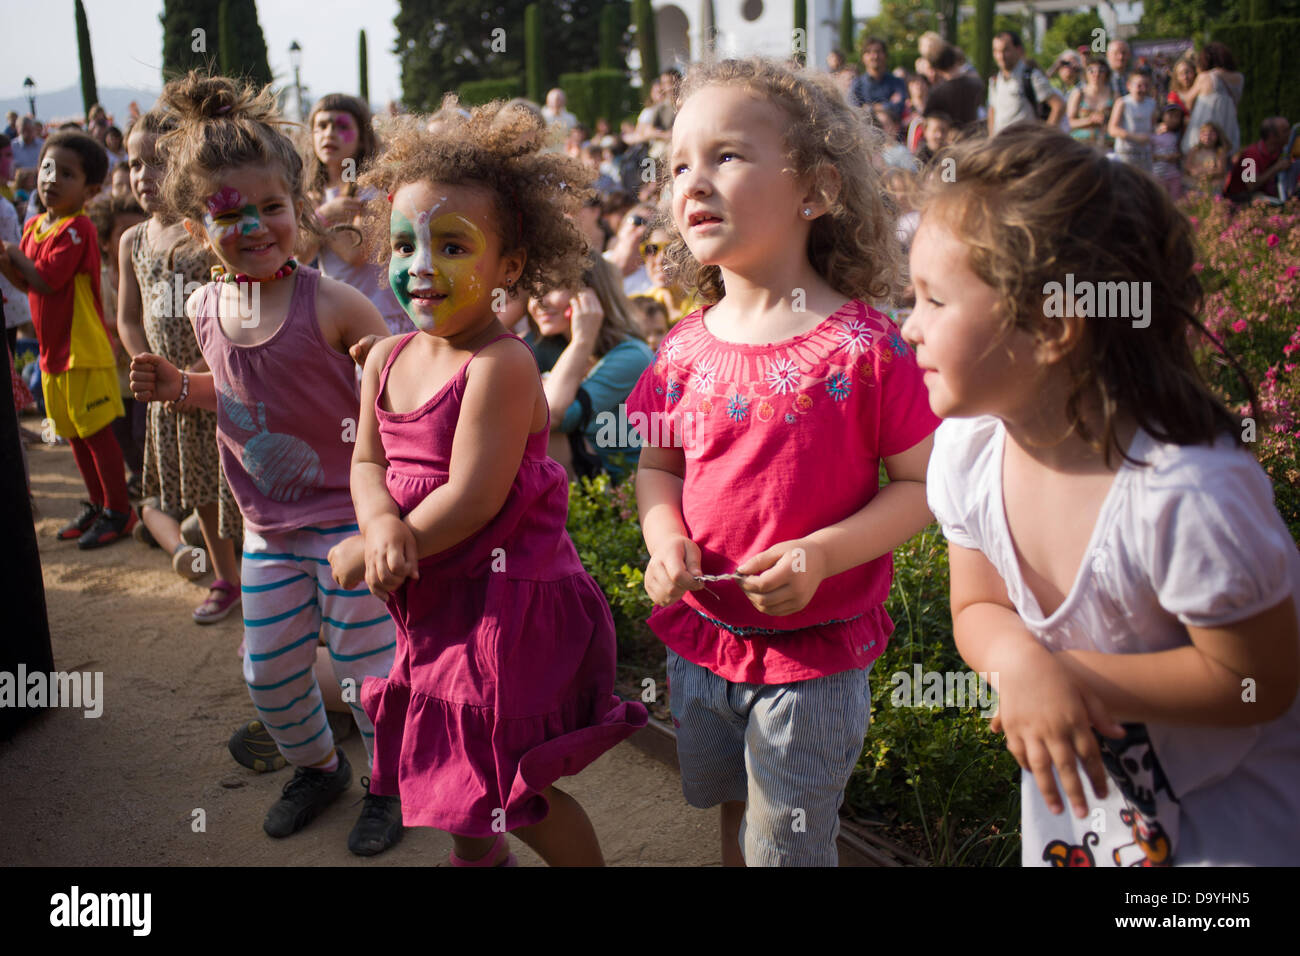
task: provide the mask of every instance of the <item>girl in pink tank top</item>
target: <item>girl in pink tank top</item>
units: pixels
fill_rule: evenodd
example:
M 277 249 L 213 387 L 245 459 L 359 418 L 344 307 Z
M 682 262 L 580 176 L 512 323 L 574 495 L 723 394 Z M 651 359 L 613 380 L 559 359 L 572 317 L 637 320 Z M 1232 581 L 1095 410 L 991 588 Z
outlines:
M 604 862 L 591 824 L 578 802 L 553 785 L 560 776 L 574 774 L 646 723 L 645 708 L 614 696 L 615 636 L 606 598 L 584 569 L 565 530 L 568 488 L 564 469 L 546 455 L 550 416 L 535 359 L 522 340 L 506 331 L 493 312 L 493 300 L 518 286 L 528 295 L 578 283 L 584 259 L 582 237 L 563 214 L 581 201 L 576 189 L 591 177 L 572 159 L 539 153 L 545 128 L 528 113 L 481 107 L 468 120 L 435 139 L 415 124 L 396 131 L 386 154 L 363 180 L 391 201 L 389 222 L 376 223 L 390 252 L 389 281 L 418 331 L 374 346 L 366 363 L 351 485 L 362 535 L 330 553 L 336 579 L 346 588 L 363 578 L 384 599 L 397 624 L 397 652 L 389 677 L 365 681 L 361 699 L 376 728 L 373 792 L 400 795 L 404 821 L 452 833 L 454 865 L 508 866 L 513 860 L 502 831 L 514 831 L 552 865 L 598 865 Z
M 349 485 L 359 399 L 356 368 L 348 353 L 363 337 L 386 335 L 386 324 L 363 294 L 292 259 L 300 228 L 309 227 L 302 185 L 302 163 L 290 141 L 275 128 L 279 120 L 269 93 L 255 95 L 226 78 L 192 75 L 165 88 L 163 101 L 178 116 L 177 128 L 162 138 L 171 163 L 163 188 L 165 203 L 221 262 L 220 274 L 189 297 L 186 310 L 210 373 L 180 372 L 162 357 L 143 353 L 133 359 L 132 383 L 138 397 L 217 411 L 217 441 L 224 473 L 245 521 L 241 570 L 245 649 L 243 675 L 260 720 L 238 730 L 231 742 L 232 756 L 254 769 L 270 769 L 249 756 L 257 745 L 295 765 L 295 773 L 262 825 L 271 837 L 286 837 L 299 830 L 348 789 L 352 775 L 347 756 L 335 746 L 316 673 L 320 643 L 330 652 L 321 669 L 322 678 L 355 688 L 368 677 L 389 673 L 395 647 L 393 621 L 367 588 L 338 589 L 329 574 L 328 552 L 357 531 Z M 381 852 L 402 836 L 398 802 L 368 790 L 360 819 L 349 838 L 349 848 L 361 856 Z M 374 727 L 355 701 L 351 709 L 369 753 Z

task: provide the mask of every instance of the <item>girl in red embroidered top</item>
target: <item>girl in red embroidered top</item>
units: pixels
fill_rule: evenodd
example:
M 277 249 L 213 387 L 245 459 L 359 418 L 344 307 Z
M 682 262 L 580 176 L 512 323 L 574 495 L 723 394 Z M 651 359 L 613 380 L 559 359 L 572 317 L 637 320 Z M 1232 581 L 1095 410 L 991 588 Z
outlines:
M 659 607 L 649 624 L 669 647 L 669 679 L 686 799 L 699 808 L 721 804 L 723 862 L 732 865 L 836 865 L 837 811 L 869 721 L 868 668 L 884 649 L 893 625 L 883 608 L 892 577 L 891 551 L 930 522 L 923 481 L 936 419 L 928 408 L 921 374 L 893 324 L 867 301 L 886 302 L 900 290 L 900 249 L 870 158 L 880 141 L 832 87 L 772 62 L 751 59 L 695 68 L 684 82 L 670 152 L 671 224 L 670 267 L 709 304 L 675 326 L 629 399 L 629 425 L 650 425 L 636 484 L 649 561 L 645 589 Z M 805 829 L 791 827 L 790 808 L 800 808 Z M 878 469 L 883 460 L 891 483 L 878 489 Z

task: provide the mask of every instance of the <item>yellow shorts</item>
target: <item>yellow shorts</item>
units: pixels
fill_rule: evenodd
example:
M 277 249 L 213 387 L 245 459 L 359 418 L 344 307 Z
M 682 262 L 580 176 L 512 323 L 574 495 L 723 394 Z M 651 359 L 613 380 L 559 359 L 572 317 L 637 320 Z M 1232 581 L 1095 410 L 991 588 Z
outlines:
M 115 367 L 91 368 L 78 368 L 74 367 L 62 373 L 42 374 L 42 385 L 47 417 L 53 421 L 57 433 L 64 438 L 88 438 L 125 413 Z

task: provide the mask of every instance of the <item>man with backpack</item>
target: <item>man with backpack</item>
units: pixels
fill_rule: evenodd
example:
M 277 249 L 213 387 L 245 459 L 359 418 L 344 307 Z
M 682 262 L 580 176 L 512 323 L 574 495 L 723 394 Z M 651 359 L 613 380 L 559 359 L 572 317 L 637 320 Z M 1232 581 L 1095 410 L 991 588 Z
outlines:
M 1013 123 L 1027 121 L 1044 121 L 1053 126 L 1058 126 L 1065 107 L 1065 102 L 1043 73 L 1025 60 L 1021 38 L 1013 31 L 1003 31 L 995 36 L 992 43 L 993 57 L 1000 70 L 989 80 L 987 124 L 990 137 Z

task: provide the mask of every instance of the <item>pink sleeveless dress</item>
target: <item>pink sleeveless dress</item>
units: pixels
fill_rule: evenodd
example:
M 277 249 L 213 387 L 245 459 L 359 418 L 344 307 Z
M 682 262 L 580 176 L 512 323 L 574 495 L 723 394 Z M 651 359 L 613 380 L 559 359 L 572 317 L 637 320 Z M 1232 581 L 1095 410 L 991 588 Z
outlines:
M 408 580 L 391 596 L 388 606 L 397 626 L 397 650 L 388 679 L 366 679 L 361 704 L 376 726 L 371 793 L 400 796 L 405 824 L 433 827 L 462 836 L 485 837 L 542 821 L 550 810 L 540 792 L 560 777 L 574 774 L 647 723 L 644 706 L 614 696 L 616 639 L 606 598 L 584 568 L 566 531 L 568 484 L 564 469 L 546 454 L 549 427 L 529 436 L 519 469 L 502 510 L 481 530 L 455 547 L 421 560 L 419 580 Z M 399 414 L 383 410 L 381 402 L 391 365 L 417 332 L 395 347 L 382 371 L 376 413 L 389 467 L 385 484 L 404 516 L 448 479 L 449 458 L 471 358 L 447 384 L 418 410 Z

